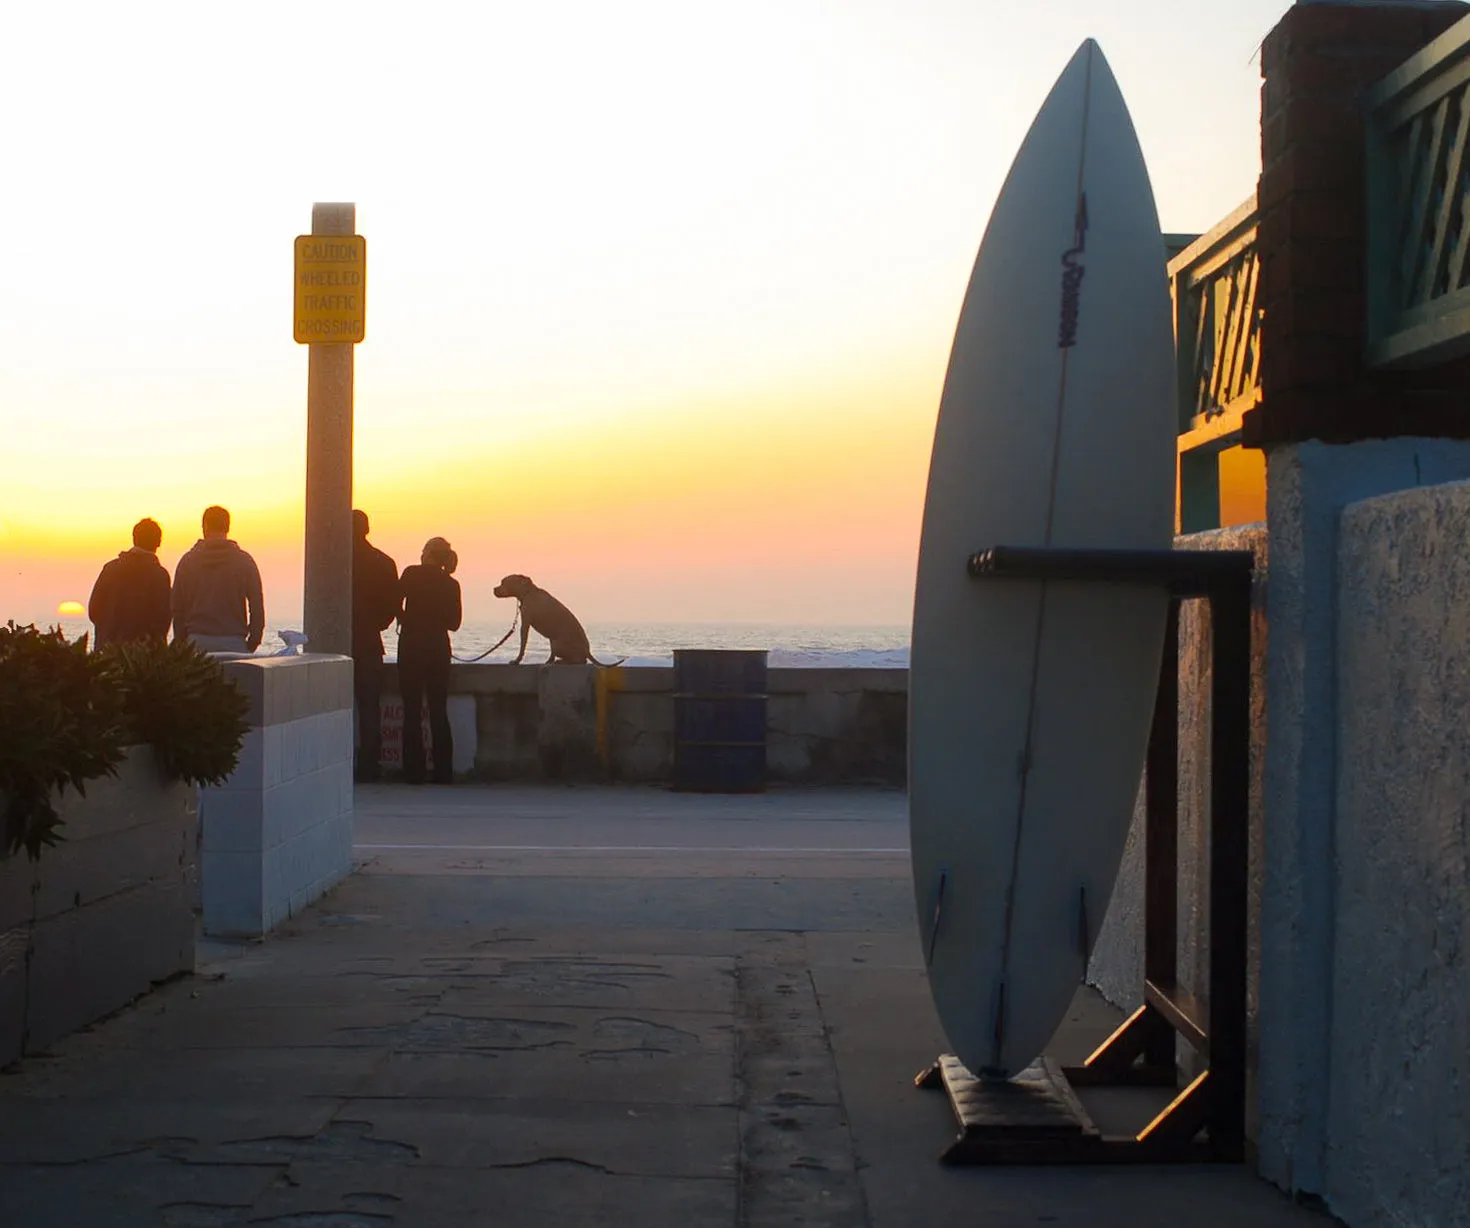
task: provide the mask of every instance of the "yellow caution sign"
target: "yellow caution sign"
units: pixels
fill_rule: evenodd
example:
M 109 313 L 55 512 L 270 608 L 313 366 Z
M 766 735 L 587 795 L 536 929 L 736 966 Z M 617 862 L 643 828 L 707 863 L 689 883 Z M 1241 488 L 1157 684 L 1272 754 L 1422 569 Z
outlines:
M 301 235 L 295 239 L 294 340 L 303 344 L 359 343 L 365 336 L 366 240 L 361 235 Z

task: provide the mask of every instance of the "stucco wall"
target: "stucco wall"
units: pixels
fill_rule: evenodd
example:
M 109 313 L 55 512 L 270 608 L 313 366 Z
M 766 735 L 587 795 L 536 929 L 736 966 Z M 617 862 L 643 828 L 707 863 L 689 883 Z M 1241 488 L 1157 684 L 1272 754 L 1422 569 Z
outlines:
M 1339 538 L 1338 727 L 1331 1061 L 1328 1089 L 1326 1196 L 1331 1209 L 1353 1227 L 1464 1224 L 1470 1216 L 1470 834 L 1470 484 L 1459 483 L 1363 501 L 1343 510 Z
M 1327 1057 L 1332 1045 L 1335 881 L 1333 872 L 1338 761 L 1337 666 L 1338 526 L 1343 507 L 1366 498 L 1470 477 L 1470 444 L 1443 440 L 1399 438 L 1338 445 L 1310 442 L 1272 449 L 1268 456 L 1268 527 L 1271 549 L 1267 612 L 1269 627 L 1265 793 L 1266 833 L 1262 925 L 1267 957 L 1262 966 L 1260 1004 L 1270 1026 L 1261 1035 L 1258 1155 L 1261 1173 L 1289 1190 L 1323 1194 L 1328 1115 Z

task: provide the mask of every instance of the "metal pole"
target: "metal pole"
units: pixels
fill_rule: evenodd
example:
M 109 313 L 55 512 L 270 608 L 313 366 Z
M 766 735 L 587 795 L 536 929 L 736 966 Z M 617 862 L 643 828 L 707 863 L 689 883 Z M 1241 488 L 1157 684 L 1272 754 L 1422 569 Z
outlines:
M 353 404 L 354 346 L 350 343 L 314 343 L 309 346 L 305 503 L 304 627 L 309 651 L 351 655 Z M 312 207 L 312 235 L 351 235 L 355 233 L 355 204 L 316 204 Z

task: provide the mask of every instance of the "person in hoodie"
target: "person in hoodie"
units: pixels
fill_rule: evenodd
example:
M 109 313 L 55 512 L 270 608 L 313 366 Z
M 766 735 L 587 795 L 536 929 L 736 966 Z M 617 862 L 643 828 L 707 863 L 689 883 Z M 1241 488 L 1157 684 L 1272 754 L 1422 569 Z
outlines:
M 421 704 L 427 700 L 432 747 L 433 775 L 436 784 L 452 781 L 453 742 L 447 711 L 447 694 L 451 661 L 450 632 L 460 628 L 462 615 L 460 584 L 452 578 L 457 566 L 457 554 L 443 537 L 433 537 L 423 547 L 420 564 L 407 566 L 400 579 L 402 602 L 399 618 L 398 673 L 404 712 L 402 735 L 402 760 L 405 779 L 412 784 L 425 782 L 425 751 L 422 734 Z
M 157 558 L 162 536 L 160 525 L 149 517 L 136 523 L 132 530 L 132 547 L 104 565 L 95 583 L 89 600 L 88 615 L 95 627 L 95 646 L 141 641 L 163 643 L 166 639 L 171 616 L 169 575 Z
M 203 536 L 180 560 L 176 568 L 172 594 L 174 637 L 189 639 L 203 651 L 252 653 L 260 646 L 264 631 L 264 612 L 261 576 L 254 559 L 229 537 L 230 513 L 220 506 L 206 508 L 202 517 Z

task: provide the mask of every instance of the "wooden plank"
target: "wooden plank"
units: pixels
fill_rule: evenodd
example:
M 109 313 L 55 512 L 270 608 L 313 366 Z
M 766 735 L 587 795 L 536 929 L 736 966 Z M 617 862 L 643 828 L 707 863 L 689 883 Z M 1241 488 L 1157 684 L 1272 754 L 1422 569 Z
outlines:
M 1391 323 L 1387 333 L 1368 348 L 1368 364 L 1377 368 L 1401 367 L 1408 368 L 1424 367 L 1470 354 L 1470 288 L 1463 288 L 1438 300 L 1426 310 L 1400 313 Z
M 1218 443 L 1224 446 L 1237 441 L 1242 427 L 1243 411 L 1254 406 L 1255 398 L 1253 393 L 1239 402 L 1233 402 L 1221 413 L 1208 418 L 1198 417 L 1189 430 L 1179 436 L 1177 442 L 1177 451 L 1182 454 L 1213 443 Z
M 1212 652 L 1211 669 L 1209 928 L 1208 1054 L 1210 1063 L 1209 1120 L 1211 1145 L 1235 1156 L 1244 1145 L 1247 1065 L 1247 981 L 1249 960 L 1246 907 L 1249 891 L 1249 844 L 1251 693 L 1251 583 L 1246 578 L 1217 586 L 1211 597 Z
M 1202 255 L 1198 262 L 1187 270 L 1189 284 L 1199 286 L 1214 278 L 1220 270 L 1256 245 L 1258 232 L 1255 217 L 1248 219 L 1249 228 L 1217 249 Z
M 1182 275 L 1170 272 L 1170 285 L 1173 311 L 1174 333 L 1176 341 L 1176 395 L 1179 431 L 1183 431 L 1194 412 L 1190 402 L 1195 386 L 1193 375 L 1194 350 L 1192 343 L 1194 330 L 1193 313 L 1196 309 L 1193 297 L 1184 290 Z
M 1225 398 L 1221 382 L 1224 372 L 1222 362 L 1228 351 L 1227 331 L 1230 323 L 1231 294 L 1232 288 L 1230 279 L 1224 275 L 1211 279 L 1206 289 L 1211 301 L 1212 341 L 1210 356 L 1210 368 L 1205 379 L 1208 402 L 1204 412 L 1210 414 L 1217 413 Z
M 1210 1071 L 1205 1071 L 1198 1076 L 1136 1136 L 1140 1145 L 1151 1141 L 1181 1144 L 1191 1142 L 1206 1125 L 1209 1114 L 1210 1084 Z
M 1445 98 L 1470 82 L 1470 57 L 1462 53 L 1453 63 L 1448 63 L 1389 103 L 1376 109 L 1376 114 L 1391 127 L 1396 127 L 1407 121 L 1410 116 L 1426 112 L 1443 102 Z
M 1384 285 L 1390 313 L 1401 310 L 1407 300 L 1405 274 L 1402 265 L 1403 254 L 1407 246 L 1413 200 L 1419 175 L 1423 164 L 1419 154 L 1425 141 L 1429 120 L 1427 114 L 1421 112 L 1414 115 L 1402 137 L 1392 134 L 1387 138 L 1398 170 L 1397 183 L 1393 206 L 1384 230 L 1388 243 L 1381 256 L 1387 275 Z
M 1205 1056 L 1210 1055 L 1210 1041 L 1207 1030 L 1209 1014 L 1207 1006 L 1194 996 L 1176 985 L 1156 983 L 1145 979 L 1145 1003 L 1158 1011 L 1183 1038 L 1198 1052 Z
M 1367 208 L 1365 241 L 1368 344 L 1376 343 L 1386 330 L 1388 321 L 1397 307 L 1393 278 L 1397 249 L 1397 172 L 1399 168 L 1393 136 L 1376 115 L 1370 111 L 1365 124 L 1365 161 Z
M 1169 261 L 1167 267 L 1171 276 L 1185 274 L 1212 255 L 1216 249 L 1229 242 L 1234 232 L 1246 224 L 1254 225 L 1254 216 L 1257 211 L 1257 196 L 1253 195 L 1236 207 L 1231 213 Z
M 1195 342 L 1193 350 L 1193 394 L 1191 398 L 1194 416 L 1205 413 L 1209 407 L 1206 375 L 1211 361 L 1206 348 L 1206 338 L 1211 336 L 1213 306 L 1207 293 L 1202 291 L 1196 295 L 1192 295 L 1198 306 L 1195 324 Z
M 1244 283 L 1247 275 L 1246 263 L 1242 261 L 1236 263 L 1222 279 L 1227 287 L 1226 294 L 1228 305 L 1221 350 L 1217 355 L 1217 363 L 1220 375 L 1217 385 L 1216 404 L 1222 407 L 1237 395 L 1236 389 L 1240 376 L 1239 350 L 1241 338 L 1246 332 L 1243 306 L 1246 290 Z
M 1457 58 L 1470 51 L 1470 16 L 1466 16 L 1409 57 L 1400 65 L 1375 84 L 1369 92 L 1367 102 L 1371 109 L 1378 110 L 1396 105 L 1416 84 L 1455 62 Z
M 1433 239 L 1429 258 L 1424 269 L 1418 286 L 1411 297 L 1418 301 L 1428 301 L 1435 298 L 1439 272 L 1452 217 L 1461 207 L 1464 202 L 1460 179 L 1467 132 L 1470 128 L 1470 99 L 1466 95 L 1466 90 L 1463 86 L 1457 93 L 1446 100 L 1455 102 L 1458 114 L 1454 134 L 1446 153 L 1444 171 L 1444 185 L 1440 201 L 1436 210 L 1432 229 Z
M 1068 1067 L 1065 1071 L 1068 1078 L 1078 1078 L 1080 1084 L 1098 1085 L 1123 1080 L 1146 1049 L 1150 1031 L 1157 1027 L 1159 1019 L 1146 1005 L 1138 1008 L 1100 1045 L 1088 1056 L 1082 1067 Z
M 1067 1085 L 1055 1065 L 1042 1058 L 1008 1080 L 988 1081 L 978 1078 L 953 1054 L 940 1055 L 938 1066 L 944 1087 L 964 1137 L 1002 1137 L 1010 1139 L 1043 1139 L 1100 1133 Z
M 1242 270 L 1242 297 L 1239 306 L 1239 320 L 1237 348 L 1234 364 L 1235 379 L 1232 384 L 1228 401 L 1232 402 L 1255 387 L 1258 379 L 1258 365 L 1255 358 L 1259 343 L 1259 333 L 1256 306 L 1260 262 L 1258 252 L 1253 250 L 1245 259 Z
M 1429 136 L 1425 156 L 1421 159 L 1416 150 L 1411 152 L 1414 168 L 1414 188 L 1407 212 L 1407 226 L 1403 235 L 1399 256 L 1400 283 L 1404 291 L 1406 305 L 1415 305 L 1413 295 L 1424 247 L 1424 228 L 1434 176 L 1443 140 L 1448 103 L 1445 98 L 1437 105 L 1429 122 Z
M 1470 252 L 1470 218 L 1462 215 L 1461 231 L 1447 263 L 1445 296 L 1451 295 L 1463 288 L 1467 252 Z M 1470 208 L 1470 202 L 1463 194 L 1458 196 L 1456 203 L 1463 208 Z M 1470 104 L 1469 98 L 1462 105 Z

